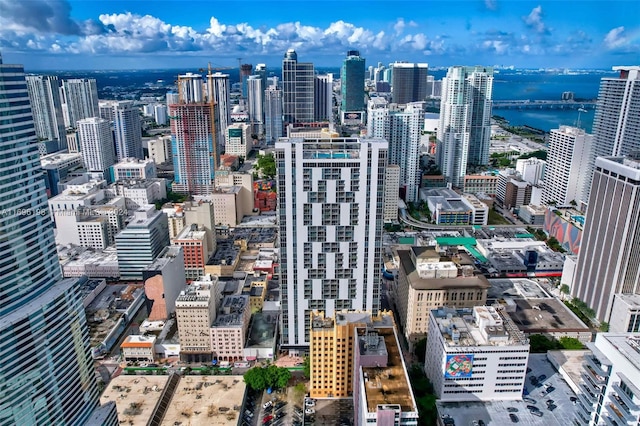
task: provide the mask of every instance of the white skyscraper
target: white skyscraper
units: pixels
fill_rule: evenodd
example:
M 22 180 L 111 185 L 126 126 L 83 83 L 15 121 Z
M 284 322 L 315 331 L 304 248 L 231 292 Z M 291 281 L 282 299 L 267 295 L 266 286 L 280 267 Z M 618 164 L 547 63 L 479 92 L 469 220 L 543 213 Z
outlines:
M 593 137 L 582 129 L 561 125 L 559 129 L 552 129 L 550 133 L 549 144 L 543 189 L 542 200 L 544 204 L 554 201 L 559 205 L 567 205 L 574 201 L 578 204 L 582 201 L 586 202 L 587 186 L 590 180 L 589 157 Z
M 282 91 L 275 86 L 270 86 L 265 92 L 265 139 L 268 144 L 274 144 L 279 138 L 283 136 L 283 120 L 282 113 L 283 115 L 282 102 Z
M 263 132 L 264 109 L 263 111 L 264 101 L 264 91 L 263 80 L 260 75 L 253 75 L 248 77 L 247 82 L 247 94 L 248 106 L 249 120 L 251 124 L 251 132 L 260 136 Z
M 117 158 L 120 161 L 126 158 L 136 158 L 143 159 L 142 146 L 142 136 L 141 123 L 139 109 L 133 105 L 133 101 L 119 101 L 114 103 L 113 108 L 114 126 Z
M 154 107 L 154 119 L 158 125 L 159 125 L 163 126 L 167 124 L 167 106 L 164 104 L 155 104 Z
M 437 162 L 447 182 L 456 187 L 462 187 L 466 173 L 467 165 L 488 165 L 491 128 L 490 124 L 493 75 L 493 67 L 465 67 L 457 66 L 449 68 L 447 75 L 443 80 L 440 114 L 440 122 L 437 135 L 438 142 L 437 151 Z
M 65 126 L 70 127 L 76 127 L 76 122 L 81 119 L 98 116 L 98 95 L 96 81 L 95 79 L 69 79 L 67 80 L 62 80 L 62 85 L 60 89 L 61 100 L 63 111 Z
M 230 90 L 229 75 L 220 73 L 214 73 L 208 78 L 209 84 L 208 92 L 213 94 L 214 99 L 216 106 L 215 110 L 216 112 L 216 122 L 217 140 L 220 147 L 224 147 L 225 143 L 224 135 L 227 127 L 231 122 Z
M 281 322 L 282 349 L 309 350 L 310 313 L 314 310 L 323 310 L 328 317 L 343 309 L 378 312 L 380 304 L 379 297 L 381 261 L 380 242 L 383 222 L 384 178 L 387 161 L 387 142 L 381 139 L 336 138 L 332 139 L 293 139 L 276 142 L 276 163 L 278 178 L 281 271 L 280 275 L 283 304 Z
M 116 162 L 116 157 L 114 148 L 113 137 L 109 122 L 101 118 L 93 117 L 77 121 L 79 142 L 85 168 L 89 171 L 95 171 L 104 172 Z
M 623 156 L 640 148 L 640 66 L 619 66 L 612 69 L 619 72 L 619 76 L 605 78 L 601 80 L 593 126 L 593 146 L 589 160 L 590 176 L 593 176 L 596 158 L 602 156 Z M 588 184 L 587 191 L 592 187 Z
M 412 202 L 418 201 L 418 192 L 420 181 L 419 166 L 420 144 L 420 137 L 423 124 L 423 104 L 418 102 L 401 105 L 395 104 L 389 104 L 382 98 L 374 98 L 368 102 L 368 137 L 383 138 L 389 142 L 389 158 L 388 163 L 400 166 L 400 184 L 406 189 L 405 200 Z
M 110 405 L 111 409 L 99 414 L 99 393 L 95 378 L 87 325 L 80 292 L 74 279 L 63 280 L 57 256 L 51 220 L 48 213 L 46 191 L 38 154 L 37 141 L 23 68 L 19 65 L 3 65 L 0 56 L 0 98 L 2 102 L 2 124 L 0 128 L 0 192 L 2 196 L 0 203 L 0 259 L 0 353 L 3 357 L 0 367 L 0 425 L 82 425 L 87 424 L 118 425 L 114 403 Z
M 596 319 L 609 322 L 614 293 L 640 294 L 640 257 L 637 252 L 640 245 L 640 156 L 633 157 L 600 157 L 596 160 L 590 198 L 585 217 L 585 224 L 574 278 L 571 288 L 571 294 L 584 302 L 595 311 Z
M 39 139 L 56 141 L 58 150 L 63 150 L 67 148 L 66 134 L 60 98 L 60 84 L 57 76 L 31 75 L 27 75 L 26 78 L 30 101 L 31 103 L 36 134 Z

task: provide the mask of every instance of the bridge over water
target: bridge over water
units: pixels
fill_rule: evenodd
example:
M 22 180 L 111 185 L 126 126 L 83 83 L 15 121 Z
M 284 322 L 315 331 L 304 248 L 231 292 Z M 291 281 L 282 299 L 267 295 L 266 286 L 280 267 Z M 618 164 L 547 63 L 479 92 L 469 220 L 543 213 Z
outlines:
M 596 99 L 592 100 L 581 101 L 567 100 L 494 100 L 492 104 L 494 110 L 497 109 L 576 109 L 595 109 L 596 105 Z

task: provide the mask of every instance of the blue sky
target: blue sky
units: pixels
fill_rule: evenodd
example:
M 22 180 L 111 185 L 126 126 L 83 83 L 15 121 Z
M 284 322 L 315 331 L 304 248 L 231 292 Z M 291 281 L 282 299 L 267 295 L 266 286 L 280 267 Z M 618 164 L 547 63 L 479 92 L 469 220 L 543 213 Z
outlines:
M 236 66 L 238 56 L 246 63 L 265 63 L 270 66 L 278 66 L 285 51 L 295 47 L 300 61 L 310 61 L 319 66 L 339 66 L 347 50 L 357 48 L 370 64 L 399 60 L 429 63 L 431 67 L 474 64 L 525 67 L 609 68 L 615 65 L 637 65 L 640 61 L 640 0 L 608 1 L 443 0 L 439 1 L 326 0 L 268 1 L 205 1 L 133 0 L 125 1 L 77 0 L 0 0 L 0 50 L 6 63 L 24 63 L 26 70 L 177 68 L 203 66 L 209 61 L 215 66 Z

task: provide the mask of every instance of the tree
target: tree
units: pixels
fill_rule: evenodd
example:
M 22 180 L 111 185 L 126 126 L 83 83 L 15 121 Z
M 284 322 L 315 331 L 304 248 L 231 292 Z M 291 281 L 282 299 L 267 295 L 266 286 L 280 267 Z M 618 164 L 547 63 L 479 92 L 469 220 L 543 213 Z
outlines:
M 544 335 L 538 334 L 533 334 L 529 336 L 530 345 L 530 349 L 531 353 L 545 353 L 550 350 L 560 349 L 560 343 L 554 339 L 550 339 Z
M 310 369 L 311 371 L 310 362 L 310 358 L 309 356 L 305 356 L 303 359 L 303 376 L 308 379 L 309 377 L 310 379 Z
M 604 332 L 608 332 L 610 327 L 608 322 L 601 322 L 600 326 L 599 327 L 599 331 Z
M 569 350 L 575 350 L 584 349 L 584 345 L 578 339 L 564 336 L 559 339 L 559 343 L 562 349 Z
M 424 362 L 426 354 L 426 347 L 427 339 L 425 338 L 420 340 L 415 344 L 414 351 L 416 357 L 421 363 Z
M 570 290 L 569 286 L 566 284 L 562 284 L 560 287 L 560 292 L 564 294 L 569 294 Z
M 254 390 L 263 390 L 268 387 L 265 374 L 262 367 L 254 367 L 246 372 L 243 377 L 244 380 L 247 385 Z
M 276 175 L 275 157 L 272 153 L 265 155 L 258 155 L 256 162 L 253 167 L 260 171 L 263 176 L 268 179 L 273 179 Z
M 520 159 L 536 158 L 547 161 L 547 151 L 545 150 L 537 150 L 539 151 L 535 151 L 521 155 L 519 158 Z
M 243 377 L 246 384 L 254 390 L 263 390 L 269 388 L 282 388 L 286 386 L 291 377 L 289 370 L 285 368 L 281 368 L 272 364 L 266 367 L 255 367 L 246 372 Z

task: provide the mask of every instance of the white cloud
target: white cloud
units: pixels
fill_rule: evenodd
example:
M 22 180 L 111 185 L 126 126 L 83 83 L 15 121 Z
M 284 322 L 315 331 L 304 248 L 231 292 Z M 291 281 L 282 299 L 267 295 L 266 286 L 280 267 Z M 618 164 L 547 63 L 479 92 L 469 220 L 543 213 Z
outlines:
M 618 27 L 614 28 L 607 33 L 604 39 L 605 46 L 609 49 L 615 49 L 623 46 L 628 43 L 628 39 L 625 34 L 625 29 L 623 25 Z
M 539 33 L 544 33 L 549 32 L 545 24 L 542 19 L 542 8 L 539 4 L 537 7 L 533 8 L 529 15 L 523 18 L 526 25 L 533 29 Z

